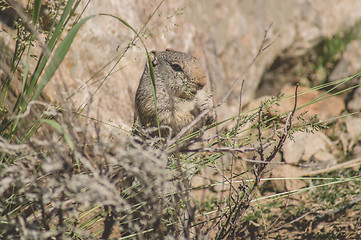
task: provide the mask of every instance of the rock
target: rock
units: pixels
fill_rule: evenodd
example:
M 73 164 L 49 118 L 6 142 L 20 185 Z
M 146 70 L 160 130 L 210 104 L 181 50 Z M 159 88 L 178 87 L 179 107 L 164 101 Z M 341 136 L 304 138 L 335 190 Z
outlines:
M 330 96 L 332 95 L 321 91 L 314 90 L 306 87 L 299 87 L 298 90 L 299 94 L 297 98 L 297 107 L 305 106 L 296 112 L 295 119 L 297 123 L 297 117 L 301 112 L 308 111 L 304 116 L 306 119 L 316 114 L 318 120 L 325 121 L 339 116 L 341 112 L 345 109 L 345 104 L 342 98 L 338 96 Z M 292 98 L 281 102 L 279 110 L 281 112 L 285 112 L 293 109 L 294 103 L 294 98 Z M 286 86 L 280 91 L 287 96 L 294 96 L 295 88 L 296 87 Z M 315 101 L 316 102 L 306 106 L 309 103 Z M 316 100 L 321 99 L 320 102 Z
M 302 159 L 305 152 L 305 148 L 303 144 L 307 141 L 308 135 L 302 134 L 295 134 L 294 136 L 295 140 L 293 141 L 292 142 L 289 138 L 286 142 L 283 148 L 283 156 L 287 164 L 288 163 L 295 163 L 295 164 L 299 163 Z
M 316 114 L 318 120 L 324 121 L 340 116 L 341 112 L 345 109 L 345 104 L 342 98 L 338 96 L 333 96 L 327 93 L 300 86 L 298 89 L 297 108 L 302 107 L 301 109 L 297 110 L 293 119 L 293 123 L 296 124 L 301 122 L 297 118 L 303 112 L 307 111 L 307 113 L 303 115 L 303 119 L 307 120 L 308 119 Z M 291 111 L 294 107 L 295 101 L 294 97 L 295 93 L 295 86 L 284 86 L 281 91 L 284 95 L 284 99 L 279 102 L 279 106 L 273 106 L 270 113 L 271 116 L 277 116 L 277 115 Z M 246 109 L 250 110 L 260 106 L 261 102 L 271 98 L 271 96 L 263 96 L 253 101 Z M 315 102 L 307 106 L 306 105 L 314 101 Z M 324 99 L 318 102 L 317 99 Z
M 298 167 L 287 165 L 284 165 L 273 168 L 271 171 L 271 174 L 272 178 L 285 178 L 283 179 L 278 179 L 272 180 L 272 185 L 275 191 L 278 192 L 292 191 L 293 190 L 300 189 L 306 186 L 306 184 L 303 180 L 297 179 L 293 179 L 291 178 L 295 178 L 302 177 L 305 172 L 305 171 Z M 286 179 L 286 178 L 290 178 L 290 179 Z
M 337 64 L 335 68 L 329 78 L 329 81 L 335 81 L 350 77 L 356 74 L 361 71 L 361 63 L 359 60 L 361 57 L 361 40 L 353 40 L 348 44 L 346 49 L 342 56 L 341 60 Z M 347 109 L 352 112 L 361 111 L 361 90 L 359 86 L 352 94 L 348 94 L 349 99 L 347 105 Z M 361 77 L 355 78 L 351 79 L 336 88 L 339 90 L 343 90 L 361 84 Z
M 361 71 L 361 61 L 358 59 L 361 59 L 361 40 L 354 40 L 348 44 L 346 49 L 342 56 L 341 60 L 338 62 L 335 68 L 332 73 L 329 77 L 329 81 L 335 81 L 343 79 L 352 76 Z M 360 78 L 354 78 L 338 87 L 338 89 L 342 90 L 350 87 L 360 83 Z
M 324 169 L 337 164 L 337 160 L 336 157 L 329 152 L 325 150 L 319 150 L 312 155 L 310 159 L 310 163 L 315 166 L 316 166 L 317 169 Z
M 358 87 L 355 91 L 352 96 L 352 99 L 347 103 L 347 107 L 348 111 L 353 112 L 360 112 L 361 110 L 361 87 Z M 361 80 L 360 83 L 361 85 Z
M 345 118 L 345 123 L 347 132 L 349 136 L 352 141 L 356 142 L 361 139 L 361 118 L 352 116 L 349 116 Z
M 320 132 L 313 133 L 298 132 L 293 135 L 295 141 L 287 140 L 283 148 L 283 156 L 285 165 L 278 166 L 271 170 L 271 174 L 273 178 L 295 178 L 303 176 L 315 170 L 324 169 L 337 164 L 337 158 L 329 152 L 332 147 L 332 143 L 328 137 Z M 284 179 L 280 180 L 275 180 L 271 182 L 276 191 L 283 192 L 302 188 L 307 185 L 304 181 L 296 179 Z M 292 165 L 298 164 L 304 166 L 304 167 Z
M 357 157 L 361 157 L 361 142 L 359 142 L 353 147 L 352 152 L 353 156 Z M 357 169 L 359 168 L 355 169 L 355 170 L 359 170 Z
M 312 133 L 298 132 L 294 134 L 293 133 L 294 141 L 288 140 L 284 145 L 283 149 L 283 153 L 284 161 L 287 163 L 302 164 L 300 165 L 311 166 L 314 168 L 309 170 L 319 169 L 328 166 L 334 165 L 336 162 L 336 158 L 330 155 L 329 151 L 332 147 L 332 142 L 327 136 L 320 132 Z
M 329 78 L 329 81 L 335 81 L 350 77 L 361 71 L 361 63 L 359 60 L 361 57 L 361 40 L 354 40 L 349 43 L 341 59 L 336 66 Z M 352 93 L 347 92 L 349 99 L 347 105 L 347 109 L 352 112 L 361 111 L 361 91 L 360 86 Z M 336 88 L 339 90 L 343 90 L 361 84 L 361 78 L 354 78 L 349 80 Z

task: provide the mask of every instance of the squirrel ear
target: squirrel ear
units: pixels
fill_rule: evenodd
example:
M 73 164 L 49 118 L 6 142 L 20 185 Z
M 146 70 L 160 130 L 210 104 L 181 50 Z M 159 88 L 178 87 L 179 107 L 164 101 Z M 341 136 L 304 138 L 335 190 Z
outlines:
M 157 65 L 157 62 L 156 51 L 151 51 L 149 54 L 149 56 L 153 65 L 153 66 Z

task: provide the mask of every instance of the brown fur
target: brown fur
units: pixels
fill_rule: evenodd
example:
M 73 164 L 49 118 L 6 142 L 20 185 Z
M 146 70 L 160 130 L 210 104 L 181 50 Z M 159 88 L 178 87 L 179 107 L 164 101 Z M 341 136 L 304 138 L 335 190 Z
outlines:
M 157 102 L 158 118 L 160 126 L 167 126 L 171 128 L 174 135 L 189 124 L 203 111 L 211 106 L 211 98 L 204 89 L 207 79 L 196 58 L 185 53 L 169 49 L 161 52 L 151 51 L 151 55 L 154 72 Z M 153 92 L 151 82 L 151 78 L 148 64 L 146 64 L 145 69 L 142 76 L 136 93 L 135 102 L 135 124 L 142 128 L 153 127 L 157 127 L 155 106 L 153 98 Z M 204 117 L 201 121 L 190 130 L 190 132 L 194 131 L 205 125 L 214 121 L 213 112 Z M 162 135 L 169 132 L 164 130 Z

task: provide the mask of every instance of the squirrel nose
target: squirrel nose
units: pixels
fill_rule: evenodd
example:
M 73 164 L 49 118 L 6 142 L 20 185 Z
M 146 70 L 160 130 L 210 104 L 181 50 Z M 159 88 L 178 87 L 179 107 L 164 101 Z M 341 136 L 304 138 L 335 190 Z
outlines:
M 203 88 L 204 86 L 204 84 L 198 83 L 196 85 L 196 89 L 199 90 Z
M 199 78 L 198 79 L 196 86 L 197 90 L 199 90 L 203 88 L 206 84 L 207 81 L 205 76 L 204 75 Z

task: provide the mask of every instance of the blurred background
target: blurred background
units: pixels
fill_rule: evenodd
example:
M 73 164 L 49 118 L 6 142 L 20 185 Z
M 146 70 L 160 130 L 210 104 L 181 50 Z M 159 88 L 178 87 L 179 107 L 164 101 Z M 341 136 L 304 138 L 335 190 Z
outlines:
M 268 211 L 278 220 L 282 215 L 285 225 L 312 215 L 305 226 L 300 225 L 300 233 L 313 232 L 320 221 L 319 231 L 342 233 L 345 228 L 351 234 L 360 233 L 360 194 L 359 177 L 361 158 L 361 34 L 361 0 L 196 0 L 165 0 L 149 1 L 145 0 L 29 1 L 0 0 L 0 136 L 15 144 L 29 143 L 37 154 L 30 154 L 25 150 L 18 151 L 19 147 L 3 144 L 1 159 L 5 159 L 4 169 L 26 156 L 25 160 L 34 165 L 34 171 L 21 172 L 14 168 L 15 179 L 38 174 L 38 179 L 44 179 L 36 164 L 44 163 L 44 170 L 55 173 L 54 178 L 60 186 L 67 185 L 53 168 L 69 171 L 69 185 L 79 181 L 72 176 L 75 165 L 74 145 L 86 160 L 101 167 L 90 168 L 108 174 L 109 167 L 125 163 L 131 165 L 140 159 L 149 165 L 149 170 L 154 171 L 154 154 L 143 159 L 144 147 L 126 158 L 121 154 L 119 158 L 113 158 L 115 151 L 129 152 L 129 137 L 133 122 L 135 93 L 146 62 L 146 49 L 162 51 L 171 48 L 188 53 L 198 58 L 209 79 L 207 87 L 213 94 L 216 103 L 229 96 L 217 110 L 217 121 L 229 120 L 217 127 L 217 135 L 207 131 L 204 143 L 216 139 L 219 146 L 250 147 L 257 150 L 258 142 L 263 137 L 268 144 L 283 131 L 288 112 L 294 108 L 295 85 L 299 84 L 298 106 L 304 106 L 295 115 L 291 136 L 277 150 L 256 194 L 263 197 L 271 193 L 278 199 L 278 193 L 300 189 L 298 199 L 283 199 L 286 204 L 274 206 Z M 234 165 L 234 153 L 226 155 L 201 154 L 183 165 L 194 165 L 194 159 L 199 159 L 200 168 L 191 173 L 192 196 L 199 202 L 223 198 L 225 182 L 229 173 L 238 173 L 240 190 L 245 189 L 243 173 L 251 172 L 258 167 L 252 160 L 259 160 L 262 151 L 240 152 Z M 29 101 L 37 88 L 28 87 L 43 80 L 52 62 L 45 64 L 38 76 L 32 73 L 43 59 L 52 60 L 62 53 L 56 52 L 82 20 L 96 14 L 81 27 L 63 61 L 34 103 Z M 319 192 L 311 187 L 323 185 L 307 177 L 329 173 L 328 180 L 338 184 L 339 177 L 344 181 L 342 185 L 333 185 Z M 265 100 L 285 93 L 285 98 L 271 103 L 271 108 L 262 108 L 262 131 L 257 128 L 257 107 Z M 351 209 L 352 220 L 348 215 L 341 219 L 334 213 L 335 202 L 348 198 L 353 200 L 337 210 L 341 213 L 358 202 L 357 209 Z M 57 42 L 51 50 L 52 58 L 42 53 L 41 44 L 52 34 Z M 267 231 L 263 216 L 256 225 L 246 217 L 244 223 L 252 236 L 255 228 Z M 304 207 L 306 185 L 311 188 L 307 194 L 312 204 L 301 217 L 296 207 Z M 44 192 L 53 198 L 52 183 L 44 188 L 40 180 L 41 191 L 36 192 L 41 200 Z M 314 200 L 330 209 L 328 213 L 315 215 Z M 37 153 L 49 147 L 52 157 L 42 159 Z M 330 223 L 340 219 L 340 228 L 334 228 L 333 223 L 324 231 L 322 221 Z M 298 213 L 292 216 L 278 214 L 278 211 L 292 209 Z M 93 176 L 80 171 L 86 187 Z M 27 200 L 20 193 L 19 201 L 25 209 L 30 209 Z M 64 14 L 64 8 L 70 2 L 76 12 Z M 62 29 L 56 34 L 49 33 L 53 22 Z M 68 16 L 69 22 L 63 24 L 56 12 Z M 31 181 L 24 178 L 20 185 L 26 189 Z M 162 151 L 161 163 L 167 162 L 172 155 L 166 156 Z M 50 142 L 37 141 L 43 132 Z M 236 117 L 240 110 L 242 114 L 240 129 Z M 13 189 L 6 179 L 3 189 Z M 115 202 L 119 201 L 119 193 L 114 191 Z M 105 159 L 114 159 L 115 165 L 109 164 Z M 30 25 L 30 18 L 36 19 L 36 25 Z M 156 199 L 152 188 L 149 199 Z M 69 198 L 76 197 L 79 191 L 75 190 Z M 12 203 L 10 190 L 6 202 Z M 98 195 L 92 194 L 94 201 L 100 201 Z M 33 16 L 38 8 L 40 19 Z M 17 229 L 19 224 L 14 221 L 12 229 Z M 24 190 L 33 199 L 32 191 Z M 28 31 L 29 26 L 33 26 L 36 31 Z M 209 132 L 215 137 L 206 139 Z M 41 1 L 41 9 L 34 6 Z M 103 194 L 103 185 L 97 191 Z M 29 138 L 36 132 L 35 140 Z M 335 171 L 348 168 L 342 173 Z M 211 210 L 219 207 L 214 203 Z M 149 209 L 159 211 L 152 205 Z M 286 230 L 285 239 L 290 237 Z M 96 176 L 93 183 L 98 183 Z
M 356 61 L 361 55 L 361 43 L 355 32 L 360 27 L 361 13 L 361 2 L 357 0 L 332 0 L 328 1 L 316 0 L 294 0 L 290 1 L 268 0 L 222 0 L 177 1 L 172 0 L 160 1 L 130 0 L 106 0 L 81 1 L 76 15 L 84 17 L 94 14 L 103 13 L 111 14 L 124 20 L 137 31 L 139 31 L 148 50 L 162 50 L 170 48 L 189 53 L 199 58 L 210 79 L 216 102 L 221 100 L 229 90 L 233 90 L 226 104 L 217 109 L 219 119 L 225 119 L 238 113 L 240 82 L 232 89 L 232 86 L 238 77 L 245 81 L 241 104 L 245 106 L 260 96 L 269 95 L 278 95 L 284 86 L 299 83 L 304 86 L 309 87 L 354 74 L 360 70 L 360 61 Z M 45 89 L 44 95 L 53 100 L 62 93 L 68 96 L 75 110 L 83 107 L 91 101 L 93 106 L 87 115 L 123 128 L 129 131 L 133 120 L 133 101 L 137 85 L 144 69 L 146 53 L 143 46 L 139 40 L 131 42 L 135 34 L 123 24 L 113 18 L 105 16 L 98 16 L 85 24 L 79 32 L 66 58 L 56 76 Z M 13 47 L 13 40 L 5 23 L 11 21 L 11 13 L 1 13 L 4 27 L 0 35 L 1 42 L 6 46 Z M 248 68 L 258 53 L 263 41 L 263 47 L 268 46 L 259 56 L 249 69 Z M 44 17 L 52 1 L 43 1 L 44 7 Z M 339 64 L 344 56 L 343 65 Z M 113 128 L 106 125 L 108 131 Z

